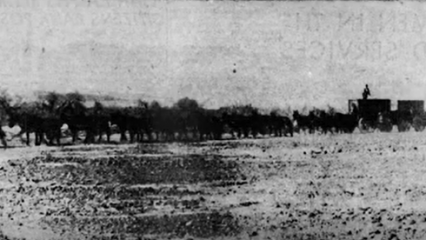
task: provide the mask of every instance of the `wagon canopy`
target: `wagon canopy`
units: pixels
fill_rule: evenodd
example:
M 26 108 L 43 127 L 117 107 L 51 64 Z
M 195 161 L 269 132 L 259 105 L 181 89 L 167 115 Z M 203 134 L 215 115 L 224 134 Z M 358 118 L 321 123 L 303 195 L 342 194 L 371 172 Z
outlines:
M 379 113 L 391 112 L 391 100 L 389 99 L 369 99 L 365 100 L 361 99 L 357 99 L 355 100 L 349 100 L 348 102 L 349 112 L 353 111 L 352 110 L 352 104 L 355 104 L 358 108 L 359 113 L 360 117 L 367 118 L 376 118 Z
M 398 100 L 397 105 L 397 107 L 398 111 L 403 112 L 413 110 L 413 114 L 415 115 L 419 115 L 424 113 L 424 101 L 420 100 Z

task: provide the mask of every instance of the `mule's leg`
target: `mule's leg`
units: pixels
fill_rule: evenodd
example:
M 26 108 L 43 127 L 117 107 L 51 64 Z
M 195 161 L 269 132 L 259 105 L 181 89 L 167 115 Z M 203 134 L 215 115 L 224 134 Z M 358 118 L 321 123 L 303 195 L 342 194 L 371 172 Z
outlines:
M 121 132 L 120 140 L 121 142 L 126 141 L 127 141 L 127 137 L 126 136 L 125 131 L 121 131 L 123 130 L 119 131 Z
M 151 130 L 147 130 L 148 141 L 151 142 L 153 141 L 152 132 Z
M 111 131 L 109 127 L 106 131 L 107 138 L 107 142 L 110 143 L 110 141 Z
M 94 142 L 91 140 L 95 140 L 92 138 L 94 137 L 93 134 L 90 129 L 86 129 L 86 135 L 84 141 L 85 144 L 89 144 Z
M 35 146 L 39 146 L 40 144 L 40 137 L 38 132 L 36 130 L 34 133 L 35 137 L 34 144 Z
M 26 143 L 28 147 L 30 144 L 30 134 L 28 130 L 26 133 L 26 138 L 27 136 Z
M 48 142 L 45 138 L 45 136 L 44 132 L 41 131 L 38 133 L 39 137 L 39 145 L 40 145 L 44 143 L 46 145 L 52 145 L 53 139 L 51 138 Z
M 56 134 L 54 130 L 53 132 L 49 133 L 49 134 L 47 141 L 43 134 L 42 132 L 42 142 L 46 143 L 45 144 L 50 146 L 54 146 L 54 142 L 56 138 Z
M 74 144 L 77 139 L 78 131 L 77 129 L 71 129 L 72 135 L 72 141 Z
M 43 142 L 45 145 L 49 145 L 50 146 L 52 142 L 52 140 L 50 137 L 49 141 L 46 140 L 44 134 L 44 132 L 40 132 L 39 135 L 39 144 L 40 146 Z
M 24 132 L 24 131 L 22 128 L 21 131 L 18 133 L 12 136 L 10 140 L 12 140 L 18 136 L 20 137 L 20 139 L 21 143 L 25 143 L 24 139 L 23 139 L 22 135 Z
M 84 141 L 86 144 L 94 143 L 94 133 L 93 133 L 90 131 L 86 131 L 86 137 Z
M 56 134 L 57 145 L 60 146 L 61 146 L 61 131 L 59 128 Z
M 7 149 L 7 143 L 5 137 L 3 137 L 2 136 L 1 141 L 4 147 L 4 149 Z
M 0 127 L 0 137 L 2 144 L 4 147 L 4 149 L 7 149 L 6 134 Z
M 133 131 L 129 131 L 130 139 L 130 143 L 133 143 L 134 141 L 134 132 Z
M 95 132 L 92 132 L 91 130 L 90 138 L 89 139 L 90 143 L 95 143 Z
M 136 141 L 139 142 L 143 142 L 143 132 L 140 130 L 138 130 L 136 136 Z
M 96 142 L 101 143 L 102 139 L 103 131 L 101 130 L 100 129 L 99 134 L 98 141 Z

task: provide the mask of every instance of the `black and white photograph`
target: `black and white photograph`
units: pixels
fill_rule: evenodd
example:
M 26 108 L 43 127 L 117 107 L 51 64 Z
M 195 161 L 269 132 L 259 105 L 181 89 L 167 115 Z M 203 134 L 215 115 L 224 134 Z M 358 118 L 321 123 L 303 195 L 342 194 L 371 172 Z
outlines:
M 156 239 L 185 240 L 398 240 L 426 239 L 426 1 L 340 1 L 160 0 L 0 0 L 0 240 L 72 240 L 89 239 L 152 240 Z

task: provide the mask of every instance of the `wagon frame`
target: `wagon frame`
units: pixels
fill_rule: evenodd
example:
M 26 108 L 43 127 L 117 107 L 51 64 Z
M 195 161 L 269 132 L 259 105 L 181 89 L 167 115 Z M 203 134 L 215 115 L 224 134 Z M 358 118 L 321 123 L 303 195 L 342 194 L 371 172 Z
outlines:
M 399 132 L 404 132 L 409 130 L 412 125 L 416 132 L 417 131 L 423 131 L 425 127 L 426 123 L 426 119 L 424 111 L 424 101 L 420 100 L 398 100 L 397 105 L 397 110 L 394 114 L 394 124 L 397 124 Z
M 355 99 L 351 100 L 348 100 L 348 106 L 349 112 L 354 112 L 353 105 L 357 106 L 358 122 L 358 127 L 361 133 L 376 131 L 374 130 L 378 129 L 382 132 L 388 132 L 392 131 L 393 126 L 390 115 L 391 111 L 391 99 L 366 99 L 368 100 L 361 99 Z

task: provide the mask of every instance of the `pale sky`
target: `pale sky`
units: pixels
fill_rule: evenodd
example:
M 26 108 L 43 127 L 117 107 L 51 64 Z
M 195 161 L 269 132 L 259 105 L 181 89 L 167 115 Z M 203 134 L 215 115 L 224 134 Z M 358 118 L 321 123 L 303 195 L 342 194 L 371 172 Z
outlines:
M 148 100 L 156 99 L 167 104 L 185 96 L 193 98 L 210 108 L 239 103 L 251 103 L 259 107 L 288 106 L 300 107 L 304 105 L 321 107 L 328 104 L 346 110 L 348 99 L 359 98 L 365 84 L 369 85 L 374 98 L 415 99 L 426 100 L 426 2 L 331 2 L 225 1 L 154 1 L 112 0 L 108 1 L 54 0 L 45 1 L 41 0 L 12 1 L 0 0 L 0 62 L 0 87 L 26 95 L 38 90 L 65 92 L 77 90 L 92 93 L 118 93 L 125 96 L 141 94 Z

